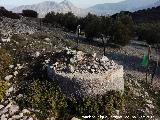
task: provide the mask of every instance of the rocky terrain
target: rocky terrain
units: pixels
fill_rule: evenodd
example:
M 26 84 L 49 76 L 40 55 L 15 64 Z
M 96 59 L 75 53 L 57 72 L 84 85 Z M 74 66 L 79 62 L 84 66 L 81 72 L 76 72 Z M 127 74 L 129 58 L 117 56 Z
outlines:
M 69 52 L 75 52 L 76 42 L 76 38 L 70 37 L 73 34 L 67 33 L 62 30 L 58 28 L 52 28 L 48 26 L 43 25 L 42 30 L 39 29 L 39 22 L 33 19 L 26 18 L 22 18 L 19 20 L 15 20 L 7 18 L 1 18 L 0 27 L 1 34 L 0 47 L 1 52 L 0 63 L 1 67 L 0 72 L 1 73 L 0 78 L 2 82 L 0 84 L 0 114 L 1 120 L 14 120 L 18 119 L 27 120 L 42 119 L 42 116 L 46 113 L 45 119 L 54 120 L 58 116 L 54 107 L 52 112 L 55 113 L 49 116 L 46 111 L 47 108 L 42 112 L 45 103 L 52 103 L 53 107 L 58 102 L 59 107 L 62 103 L 63 99 L 57 98 L 58 99 L 55 103 L 49 102 L 52 97 L 46 98 L 41 97 L 46 94 L 41 95 L 44 91 L 39 92 L 44 86 L 38 86 L 38 82 L 34 84 L 37 78 L 44 81 L 46 73 L 44 73 L 48 66 L 52 69 L 52 75 L 54 72 L 60 75 L 71 75 L 77 71 L 80 75 L 77 76 L 84 77 L 80 74 L 88 73 L 93 78 L 92 74 L 98 75 L 107 71 L 106 69 L 113 69 L 117 68 L 119 64 L 124 66 L 124 101 L 123 109 L 114 109 L 113 115 L 123 115 L 124 120 L 128 115 L 131 120 L 134 116 L 138 118 L 145 116 L 144 119 L 159 119 L 159 99 L 160 94 L 158 86 L 160 75 L 158 70 L 156 77 L 152 86 L 147 84 L 145 81 L 145 72 L 139 68 L 139 63 L 142 59 L 144 51 L 148 48 L 143 47 L 139 44 L 134 44 L 134 40 L 130 45 L 125 47 L 121 49 L 115 49 L 108 47 L 106 49 L 106 57 L 102 57 L 103 48 L 94 44 L 88 45 L 88 43 L 81 41 L 79 47 L 79 51 L 83 51 L 80 55 L 87 53 L 85 57 L 77 56 L 76 57 L 77 53 L 73 54 L 62 53 L 67 50 Z M 61 59 L 56 60 L 55 55 L 61 54 L 66 56 L 60 56 Z M 69 54 L 69 60 L 69 66 L 65 64 L 67 60 L 65 59 Z M 74 62 L 80 57 L 80 61 L 77 66 Z M 70 119 L 75 120 L 81 116 L 73 116 Z M 53 94 L 53 89 L 47 94 L 56 95 L 59 93 Z M 39 101 L 44 99 L 45 102 L 39 103 Z M 34 88 L 36 90 L 29 91 Z M 50 76 L 50 69 L 48 73 Z M 88 79 L 87 76 L 83 76 Z M 97 57 L 94 56 L 97 54 Z M 34 77 L 34 79 L 30 78 Z M 44 79 L 40 79 L 41 77 Z M 2 88 L 6 88 L 2 90 Z M 32 103 L 31 105 L 28 103 Z
M 48 66 L 48 70 L 50 74 L 51 79 L 55 80 L 56 79 L 58 81 L 64 92 L 67 96 L 72 97 L 91 96 L 102 95 L 106 93 L 106 91 L 110 91 L 113 90 L 122 92 L 124 91 L 123 66 L 121 66 L 110 60 L 106 57 L 104 56 L 101 58 L 96 58 L 96 54 L 92 55 L 90 55 L 86 54 L 81 51 L 75 51 L 68 49 L 66 51 L 58 53 L 57 52 L 55 56 L 56 60 L 54 60 L 54 64 L 50 63 L 50 66 Z

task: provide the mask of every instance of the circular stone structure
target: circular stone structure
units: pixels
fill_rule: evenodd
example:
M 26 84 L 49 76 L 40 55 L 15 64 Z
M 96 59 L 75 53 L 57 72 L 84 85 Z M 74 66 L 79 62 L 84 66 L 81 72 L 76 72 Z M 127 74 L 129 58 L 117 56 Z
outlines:
M 48 67 L 48 72 L 50 77 L 54 80 L 56 80 L 64 94 L 68 97 L 74 97 L 91 96 L 102 95 L 106 93 L 108 91 L 113 91 L 111 90 L 118 91 L 124 91 L 123 66 L 117 64 L 113 61 L 104 56 L 101 58 L 96 58 L 96 54 L 92 55 L 89 55 L 79 51 L 78 52 L 67 49 L 68 50 L 62 52 L 56 53 L 55 59 L 56 58 L 55 62 L 49 66 Z

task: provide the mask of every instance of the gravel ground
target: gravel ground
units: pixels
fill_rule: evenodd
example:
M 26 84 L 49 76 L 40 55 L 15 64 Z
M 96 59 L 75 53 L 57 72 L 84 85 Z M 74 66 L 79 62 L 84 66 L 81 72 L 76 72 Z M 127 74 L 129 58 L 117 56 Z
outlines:
M 124 66 L 124 68 L 125 72 L 133 75 L 141 79 L 146 77 L 146 68 L 143 67 L 139 64 L 142 62 L 143 56 L 147 51 L 147 47 L 143 46 L 142 47 L 142 43 L 139 44 L 138 45 L 136 41 L 132 41 L 132 43 L 128 46 L 125 47 L 121 50 L 116 52 L 108 51 L 106 55 L 111 59 L 112 59 L 118 63 Z M 156 87 L 160 87 L 160 67 L 158 67 L 158 69 L 156 73 L 156 75 L 154 79 L 153 84 Z M 151 75 L 153 71 L 153 67 L 154 63 L 152 63 L 150 64 L 151 68 L 149 72 L 150 75 L 148 77 L 149 82 L 151 79 Z M 152 49 L 152 56 L 151 58 L 154 62 L 155 60 L 155 55 L 156 57 L 155 51 L 156 50 Z

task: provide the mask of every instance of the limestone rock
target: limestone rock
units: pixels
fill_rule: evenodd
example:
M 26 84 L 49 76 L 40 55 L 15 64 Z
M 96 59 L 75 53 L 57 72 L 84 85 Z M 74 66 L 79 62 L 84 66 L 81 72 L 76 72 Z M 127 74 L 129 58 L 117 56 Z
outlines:
M 75 117 L 74 117 L 70 120 L 82 120 L 80 119 L 79 119 Z
M 4 108 L 4 105 L 0 105 L 0 109 Z
M 26 109 L 24 109 L 23 108 L 22 113 L 26 114 L 27 112 L 29 115 L 30 111 Z
M 4 114 L 8 112 L 8 109 L 2 108 L 4 109 L 0 110 L 0 115 Z
M 12 105 L 9 109 L 9 114 L 12 115 L 19 111 L 19 106 L 15 105 Z
M 5 77 L 5 80 L 8 81 L 13 77 L 13 75 L 9 75 Z
M 31 117 L 28 119 L 26 120 L 33 120 L 33 118 Z
M 1 116 L 1 120 L 7 120 L 6 116 L 4 114 Z

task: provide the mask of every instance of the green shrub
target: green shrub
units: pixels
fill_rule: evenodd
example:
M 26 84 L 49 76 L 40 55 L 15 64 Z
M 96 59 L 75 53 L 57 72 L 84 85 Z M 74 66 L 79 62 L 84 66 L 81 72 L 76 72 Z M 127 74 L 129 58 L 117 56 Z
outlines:
M 14 19 L 19 19 L 20 17 L 20 15 L 16 13 L 12 13 L 12 11 L 9 11 L 4 8 L 5 7 L 0 7 L 0 17 L 4 17 L 2 16 Z
M 96 116 L 97 119 L 98 117 L 98 115 L 104 115 L 109 117 L 113 114 L 116 109 L 121 110 L 122 110 L 124 100 L 123 95 L 120 94 L 120 92 L 111 91 L 109 92 L 108 92 L 104 95 L 99 95 L 94 98 L 89 97 L 85 97 L 81 99 L 79 99 L 72 101 L 71 101 L 67 103 L 71 103 L 67 105 L 71 108 L 69 109 L 72 110 L 70 114 L 73 114 L 79 117 L 83 116 L 87 115 L 86 116 L 90 115 L 92 116 Z
M 25 96 L 21 98 L 17 98 L 17 103 L 19 103 L 20 107 L 23 108 L 32 108 L 36 110 L 40 110 L 37 112 L 35 112 L 37 116 L 38 119 L 43 120 L 47 118 L 48 117 L 55 117 L 59 120 L 64 120 L 71 119 L 70 117 L 74 116 L 81 117 L 85 115 L 92 115 L 96 116 L 101 115 L 106 115 L 111 116 L 116 109 L 121 110 L 123 105 L 123 95 L 119 92 L 112 91 L 108 92 L 104 95 L 103 96 L 99 95 L 94 98 L 90 97 L 74 98 L 75 99 L 68 98 L 62 93 L 60 88 L 59 88 L 57 83 L 53 80 L 52 80 L 47 77 L 47 73 L 43 63 L 45 59 L 41 55 L 33 64 L 32 62 L 32 67 L 31 67 L 27 70 L 28 76 L 23 78 L 21 75 L 21 81 L 19 81 L 18 85 L 19 89 L 17 92 L 18 94 L 22 94 Z M 19 73 L 19 75 L 23 74 L 24 73 Z
M 65 110 L 67 104 L 65 100 L 64 96 L 62 96 L 54 84 L 55 83 L 50 82 L 46 80 L 41 81 L 43 80 L 36 79 L 38 80 L 34 80 L 30 85 L 31 86 L 25 86 L 27 87 L 23 89 L 24 93 L 24 98 L 20 99 L 17 99 L 20 104 L 22 108 L 25 107 L 34 108 L 35 110 L 39 110 L 39 112 L 36 112 L 37 117 L 41 120 L 41 119 L 43 120 L 47 117 L 49 117 L 53 116 L 57 118 L 58 118 L 62 115 Z
M 155 44 L 160 43 L 160 38 L 159 40 L 160 36 L 160 23 L 143 23 L 145 24 L 140 24 L 136 26 L 136 31 L 140 41 L 146 41 L 147 43 L 153 45 L 151 44 Z
M 8 51 L 4 49 L 0 48 L 0 78 L 5 76 L 5 74 L 6 76 L 9 71 L 9 69 L 8 69 L 10 64 L 12 64 L 12 58 Z
M 5 95 L 5 91 L 7 90 L 8 86 L 6 81 L 0 80 L 0 102 L 1 102 Z
M 30 17 L 37 18 L 38 17 L 38 13 L 36 11 L 30 10 L 23 10 L 22 13 L 22 15 L 26 17 Z

